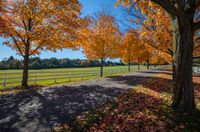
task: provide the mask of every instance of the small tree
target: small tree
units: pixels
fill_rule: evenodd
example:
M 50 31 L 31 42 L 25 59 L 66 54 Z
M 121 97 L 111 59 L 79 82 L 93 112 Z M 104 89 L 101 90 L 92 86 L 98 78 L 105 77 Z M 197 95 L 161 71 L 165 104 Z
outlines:
M 127 31 L 124 37 L 121 42 L 119 53 L 119 56 L 123 61 L 124 62 L 128 65 L 128 70 L 130 73 L 130 64 L 135 60 L 138 58 L 139 58 L 138 53 L 139 49 L 138 48 L 139 44 L 138 46 L 139 40 L 139 36 L 137 32 L 138 31 L 132 30 L 128 30 L 130 31 Z
M 116 51 L 118 50 L 120 38 L 120 33 L 114 17 L 105 13 L 106 12 L 99 12 L 96 17 L 97 18 L 92 18 L 91 21 L 90 25 L 86 28 L 82 29 L 82 30 L 80 33 L 80 40 L 81 46 L 83 49 L 83 51 L 86 55 L 88 59 L 93 60 L 97 59 L 100 60 L 101 64 L 100 76 L 102 77 L 103 75 L 103 68 L 105 59 L 110 58 L 114 58 L 117 56 L 117 52 Z

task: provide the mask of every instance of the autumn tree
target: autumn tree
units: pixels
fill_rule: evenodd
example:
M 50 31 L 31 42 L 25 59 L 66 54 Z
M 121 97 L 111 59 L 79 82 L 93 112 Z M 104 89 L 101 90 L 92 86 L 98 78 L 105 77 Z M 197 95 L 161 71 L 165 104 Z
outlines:
M 127 31 L 121 42 L 119 53 L 119 56 L 122 60 L 124 62 L 128 65 L 128 70 L 130 73 L 130 66 L 133 61 L 137 59 L 134 59 L 138 57 L 135 55 L 137 55 L 136 51 L 137 52 L 136 46 L 139 42 L 139 37 L 136 31 L 132 30 L 128 30 L 130 31 Z
M 124 62 L 128 64 L 128 69 L 130 72 L 130 64 L 133 63 L 137 63 L 138 65 L 138 70 L 140 70 L 140 63 L 146 62 L 147 64 L 147 68 L 149 68 L 149 60 L 151 56 L 152 58 L 152 50 L 150 53 L 150 47 L 145 45 L 143 41 L 140 39 L 140 35 L 137 30 L 135 30 L 131 29 L 126 32 L 121 42 L 119 53 L 119 56 L 123 61 Z
M 167 14 L 164 10 L 160 9 L 160 11 L 158 12 L 151 13 L 151 15 L 145 17 L 145 15 L 141 13 L 139 13 L 136 15 L 138 18 L 139 24 L 141 25 L 140 29 L 140 33 L 143 41 L 146 41 L 146 45 L 147 44 L 153 48 L 154 48 L 167 54 L 171 56 L 173 55 L 172 44 L 172 32 L 171 28 L 170 19 Z
M 43 50 L 49 50 L 56 51 L 56 49 L 66 48 L 71 47 L 75 38 L 76 30 L 79 26 L 81 22 L 80 15 L 81 6 L 78 0 L 47 0 L 49 1 L 43 0 L 11 0 L 7 1 L 2 1 L 2 11 L 1 20 L 3 21 L 0 26 L 0 30 L 2 34 L 2 36 L 7 40 L 3 43 L 17 51 L 24 59 L 23 64 L 23 71 L 22 86 L 27 88 L 28 84 L 28 67 L 29 57 L 33 55 L 38 54 Z
M 154 34 L 154 31 L 151 31 L 151 32 L 147 30 L 142 27 L 140 30 L 140 42 L 144 45 L 145 49 L 145 56 L 143 57 L 146 57 L 147 69 L 149 69 L 149 63 L 152 62 L 158 62 L 157 60 L 163 60 L 163 62 L 169 63 L 173 62 L 172 59 L 172 48 L 171 50 L 172 44 L 167 41 L 168 38 L 164 38 L 161 33 Z M 170 38 L 169 35 L 168 37 Z M 159 64 L 161 63 L 157 63 Z
M 115 18 L 111 15 L 103 11 L 100 11 L 95 17 L 91 18 L 91 22 L 88 26 L 87 28 L 83 28 L 81 32 L 79 32 L 80 42 L 79 42 L 83 51 L 86 55 L 88 59 L 93 60 L 100 60 L 101 64 L 100 76 L 103 76 L 103 68 L 105 59 L 110 58 L 115 58 L 117 57 L 117 53 L 116 51 L 118 50 L 120 38 L 121 36 L 119 31 L 118 26 L 115 21 Z
M 162 8 L 160 7 L 155 8 L 159 11 L 154 11 L 148 12 L 148 14 L 147 16 L 144 12 L 143 14 L 143 10 L 136 10 L 133 6 L 133 9 L 129 9 L 128 14 L 131 18 L 130 19 L 131 24 L 135 24 L 140 27 L 140 32 L 142 39 L 142 40 L 147 42 L 146 44 L 159 51 L 163 52 L 163 53 L 165 56 L 165 58 L 171 57 L 172 66 L 173 70 L 175 70 L 174 68 L 173 59 L 173 34 L 172 32 L 170 18 L 166 11 Z M 193 49 L 193 55 L 194 55 L 193 59 L 195 58 L 199 58 L 199 33 L 197 32 L 195 32 L 195 39 L 194 41 L 195 45 Z M 173 81 L 175 77 L 175 71 L 173 73 Z
M 134 1 L 130 0 L 117 0 L 117 2 L 121 2 L 123 1 L 123 5 L 130 7 L 131 6 L 136 6 L 141 10 L 142 10 L 144 14 L 148 15 L 150 12 L 154 11 L 160 11 L 156 9 L 161 8 L 167 11 L 170 17 L 171 26 L 173 35 L 173 56 L 175 72 L 173 92 L 173 101 L 172 105 L 175 110 L 178 111 L 184 112 L 191 113 L 194 111 L 195 107 L 194 94 L 194 90 L 192 80 L 192 61 L 193 57 L 194 39 L 194 35 L 197 30 L 199 30 L 200 26 L 199 15 L 199 7 L 200 3 L 199 0 L 145 0 L 147 1 L 140 0 Z

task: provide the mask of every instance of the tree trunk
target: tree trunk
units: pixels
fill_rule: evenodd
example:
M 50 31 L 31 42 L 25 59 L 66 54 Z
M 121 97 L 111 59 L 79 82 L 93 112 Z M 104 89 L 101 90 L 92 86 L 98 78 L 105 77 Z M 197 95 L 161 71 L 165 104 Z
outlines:
M 22 85 L 21 83 L 22 87 L 27 88 L 28 86 L 28 69 L 29 59 L 29 55 L 25 55 L 24 57 L 23 64 L 23 72 Z
M 147 58 L 147 69 L 149 69 L 149 58 Z
M 174 49 L 173 58 L 173 68 L 174 74 L 173 79 L 174 77 L 173 90 L 173 98 L 172 96 L 173 101 L 172 105 L 175 110 L 179 112 L 182 112 L 191 113 L 195 110 L 194 92 L 192 78 L 192 67 L 193 47 L 193 41 L 194 33 L 192 25 L 192 22 L 187 19 L 187 17 L 182 17 L 178 18 L 174 17 L 171 21 L 172 21 L 172 26 L 174 38 L 173 51 Z
M 172 69 L 173 73 L 172 74 L 173 86 L 175 85 L 176 71 L 176 62 L 177 64 L 176 60 L 177 62 L 176 58 L 176 54 L 177 46 L 179 42 L 180 36 L 178 22 L 178 18 L 174 16 L 170 15 L 171 25 L 173 37 L 173 43 L 172 47 L 173 45 L 173 49 L 172 64 Z
M 139 57 L 138 59 L 138 70 L 140 70 Z
M 128 52 L 128 72 L 130 72 L 132 70 L 130 68 L 131 57 L 130 57 L 130 50 L 129 50 L 129 52 Z M 130 46 L 130 45 L 129 45 Z M 130 49 L 130 48 L 129 49 Z
M 25 46 L 25 52 L 23 64 L 23 74 L 22 83 L 22 87 L 23 87 L 27 88 L 28 86 L 28 71 L 29 59 L 30 55 L 29 51 L 30 53 L 30 48 L 31 40 L 30 36 L 27 34 L 26 42 L 24 42 Z M 30 17 L 28 20 L 28 32 L 31 32 L 32 28 L 32 20 Z
M 176 75 L 176 67 L 174 63 L 174 60 L 172 58 L 172 76 L 173 84 L 175 81 L 176 76 L 175 78 Z
M 103 77 L 103 70 L 104 62 L 103 58 L 101 58 L 101 62 L 100 73 L 100 77 Z
M 130 66 L 130 61 L 128 64 L 128 72 L 130 72 L 131 71 Z

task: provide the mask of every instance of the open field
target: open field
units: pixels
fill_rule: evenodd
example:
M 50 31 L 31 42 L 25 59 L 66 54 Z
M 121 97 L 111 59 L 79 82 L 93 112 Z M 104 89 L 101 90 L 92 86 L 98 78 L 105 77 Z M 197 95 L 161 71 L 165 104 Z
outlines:
M 59 83 L 63 83 L 72 82 L 90 79 L 96 78 L 100 76 L 100 68 L 98 67 L 90 67 L 86 68 L 63 68 L 51 69 L 33 70 L 29 70 L 29 84 L 32 85 L 49 85 Z M 0 87 L 1 89 L 15 87 L 15 86 L 19 86 L 22 78 L 22 70 L 0 70 L 0 83 L 1 81 Z M 107 67 L 104 67 L 104 76 L 117 75 L 115 74 L 126 73 L 128 72 L 128 70 L 127 66 L 111 66 Z M 139 70 L 137 66 L 131 66 L 131 72 Z M 140 66 L 140 70 L 144 70 L 145 68 L 145 66 Z

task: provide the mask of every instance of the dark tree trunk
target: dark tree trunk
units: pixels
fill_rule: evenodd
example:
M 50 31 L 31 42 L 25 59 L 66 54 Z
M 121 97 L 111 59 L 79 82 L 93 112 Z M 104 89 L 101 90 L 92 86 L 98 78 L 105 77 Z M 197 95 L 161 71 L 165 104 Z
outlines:
M 30 50 L 31 39 L 29 35 L 27 35 L 26 42 L 24 42 L 25 46 L 25 53 L 23 63 L 23 70 L 22 85 L 21 83 L 22 87 L 23 87 L 27 88 L 28 86 L 28 70 L 29 60 L 30 52 L 29 54 Z M 28 31 L 31 31 L 32 29 L 32 20 L 30 17 L 28 20 Z
M 128 64 L 128 72 L 132 71 L 131 70 L 130 65 L 130 61 Z
M 22 87 L 27 88 L 28 86 L 28 67 L 29 59 L 29 55 L 25 55 L 24 57 L 23 64 L 23 71 L 22 84 L 21 83 Z
M 130 69 L 130 64 L 128 64 L 128 72 L 132 71 Z
M 177 46 L 180 40 L 180 35 L 179 30 L 178 21 L 177 17 L 175 17 L 171 15 L 170 17 L 171 19 L 171 24 L 173 36 L 173 49 L 172 64 L 172 69 L 173 73 L 172 74 L 173 86 L 175 85 L 176 71 L 176 62 L 177 64 L 176 60 L 177 62 L 176 57 L 176 52 Z
M 103 77 L 103 72 L 104 60 L 105 59 L 101 58 L 101 62 L 100 73 L 100 77 Z
M 150 66 L 149 62 L 149 58 L 147 58 L 147 69 L 149 69 L 149 64 Z
M 175 81 L 176 76 L 175 78 L 176 75 L 176 67 L 172 58 L 172 76 L 173 84 Z
M 172 20 L 172 26 L 174 38 L 173 51 L 174 49 L 173 58 L 173 69 L 174 73 L 173 80 L 174 78 L 173 95 L 173 101 L 172 105 L 175 110 L 179 112 L 182 112 L 191 113 L 195 110 L 194 92 L 192 78 L 192 67 L 193 47 L 194 43 L 193 42 L 194 33 L 192 25 L 192 21 L 188 21 L 187 17 L 182 17 L 178 18 L 174 17 Z
M 130 66 L 131 59 L 130 55 L 130 51 L 128 54 L 128 72 L 130 72 L 131 71 Z
M 139 57 L 138 59 L 138 70 L 140 70 Z

